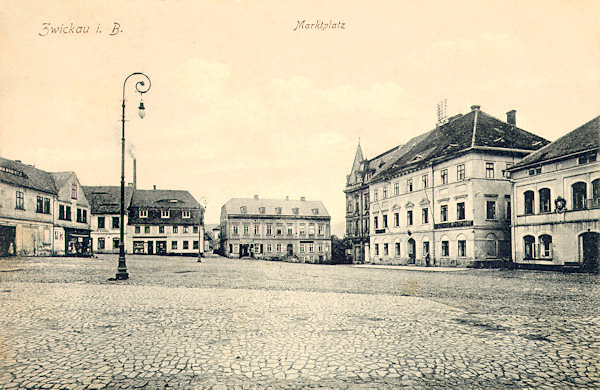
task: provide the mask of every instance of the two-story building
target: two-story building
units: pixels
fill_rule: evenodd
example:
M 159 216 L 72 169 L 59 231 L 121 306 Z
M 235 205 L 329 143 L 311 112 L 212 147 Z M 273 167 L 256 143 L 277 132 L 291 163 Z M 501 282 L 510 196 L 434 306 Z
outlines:
M 481 111 L 479 106 L 473 106 L 468 114 L 455 116 L 429 132 L 408 142 L 409 147 L 387 162 L 369 182 L 371 225 L 370 234 L 371 260 L 376 263 L 450 265 L 468 265 L 477 262 L 496 261 L 510 258 L 510 223 L 512 186 L 504 171 L 533 151 L 545 146 L 549 141 L 516 127 L 516 112 L 510 111 L 505 122 Z
M 54 253 L 58 255 L 81 256 L 88 256 L 92 254 L 91 227 L 89 219 L 91 219 L 91 209 L 82 187 L 75 173 L 73 172 L 56 172 L 51 174 L 54 180 L 58 193 L 54 208 Z
M 120 186 L 84 186 L 84 190 L 87 198 L 91 206 L 91 234 L 94 253 L 119 253 L 120 227 Z M 126 211 L 129 207 L 133 191 L 133 185 L 125 187 L 124 208 Z M 125 226 L 128 222 L 127 217 L 127 212 L 125 212 Z M 128 232 L 125 230 L 124 235 Z M 125 243 L 127 239 L 125 235 Z
M 51 174 L 30 165 L 0 157 L 0 256 L 17 255 L 29 256 L 53 254 L 54 207 L 58 193 L 54 180 Z
M 128 217 L 126 249 L 129 253 L 141 254 L 178 255 L 189 255 L 202 256 L 204 252 L 204 209 L 187 190 L 158 190 L 154 187 L 153 191 L 134 189 L 128 211 Z
M 222 206 L 220 232 L 221 250 L 226 257 L 247 257 L 318 263 L 325 263 L 331 261 L 331 249 L 330 216 L 322 201 L 307 201 L 303 196 L 300 200 L 282 199 L 260 199 L 256 194 L 253 198 L 233 198 Z
M 598 157 L 600 146 L 600 116 L 594 119 L 528 156 L 510 168 L 509 172 L 514 183 L 513 191 L 514 207 L 512 227 L 514 241 L 512 251 L 514 263 L 554 266 L 577 265 L 589 270 L 597 269 L 600 255 L 600 164 Z

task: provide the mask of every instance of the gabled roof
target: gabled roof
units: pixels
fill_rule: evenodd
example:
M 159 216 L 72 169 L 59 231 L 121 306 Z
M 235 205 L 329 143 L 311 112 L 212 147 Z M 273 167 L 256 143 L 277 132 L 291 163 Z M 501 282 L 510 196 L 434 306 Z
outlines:
M 523 167 L 544 162 L 545 161 L 557 159 L 561 157 L 599 148 L 600 146 L 600 115 L 590 121 L 565 135 L 541 149 L 529 155 L 508 170 L 513 171 Z
M 401 148 L 396 155 L 395 159 L 389 162 L 379 174 L 373 177 L 372 181 L 376 181 L 408 169 L 417 168 L 434 160 L 441 160 L 454 157 L 469 150 L 488 150 L 524 153 L 538 149 L 549 143 L 547 140 L 498 119 L 479 110 L 478 106 L 474 106 L 471 112 L 465 115 L 458 115 L 452 118 L 446 123 L 420 136 L 415 137 L 406 144 L 406 148 Z
M 120 213 L 120 186 L 83 186 L 84 193 L 91 205 L 92 214 L 116 214 Z M 129 208 L 130 203 L 133 192 L 133 187 L 127 186 L 125 189 L 125 211 Z
M 136 189 L 133 193 L 131 201 L 131 207 L 146 208 L 157 208 L 180 209 L 202 209 L 200 205 L 188 191 L 182 190 L 140 190 Z
M 51 174 L 55 182 L 57 189 L 59 190 L 64 187 L 66 183 L 71 177 L 75 175 L 75 173 L 73 172 L 52 172 L 49 174 Z
M 30 165 L 0 157 L 0 181 L 20 187 L 28 188 L 51 194 L 57 195 L 58 193 L 57 187 L 51 174 L 42 170 L 36 168 Z
M 224 211 L 229 215 L 263 215 L 260 211 L 260 208 L 265 207 L 264 215 L 279 217 L 280 216 L 292 216 L 329 217 L 329 213 L 321 201 L 273 199 L 239 198 L 231 198 L 223 207 Z M 246 212 L 242 213 L 241 208 L 246 207 Z M 281 214 L 277 213 L 277 208 L 281 208 Z M 312 210 L 318 210 L 316 215 Z M 297 214 L 293 211 L 297 209 Z

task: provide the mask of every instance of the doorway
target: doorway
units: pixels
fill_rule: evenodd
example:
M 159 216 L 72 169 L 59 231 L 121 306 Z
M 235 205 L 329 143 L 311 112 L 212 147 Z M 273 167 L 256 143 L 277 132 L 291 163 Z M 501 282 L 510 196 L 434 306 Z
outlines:
M 154 245 L 153 241 L 148 241 L 148 254 L 152 255 L 153 253 L 154 255 Z
M 293 256 L 293 244 L 288 244 L 287 247 L 287 255 L 289 256 Z
M 600 233 L 592 232 L 586 232 L 579 236 L 580 259 L 583 268 L 588 271 L 598 271 L 599 266 L 600 252 Z
M 411 239 L 408 240 L 407 250 L 408 256 L 408 260 L 409 258 L 408 264 L 415 264 L 416 254 L 416 247 L 415 240 L 411 238 Z

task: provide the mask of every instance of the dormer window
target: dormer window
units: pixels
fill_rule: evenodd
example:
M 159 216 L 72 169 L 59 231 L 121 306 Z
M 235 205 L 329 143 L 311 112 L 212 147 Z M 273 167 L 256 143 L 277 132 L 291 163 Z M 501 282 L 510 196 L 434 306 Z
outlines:
M 312 211 L 314 215 L 318 215 L 319 213 L 319 209 L 317 208 L 313 209 L 312 210 Z
M 292 211 L 293 209 L 293 213 L 297 215 L 298 213 L 299 215 L 299 208 L 293 208 Z
M 169 218 L 170 216 L 170 210 L 166 209 L 168 210 L 161 210 L 161 218 Z
M 182 218 L 190 218 L 191 216 L 191 212 L 188 210 L 183 210 L 182 213 Z
M 142 218 L 147 218 L 148 216 L 148 210 L 146 209 L 140 209 L 139 212 L 139 217 Z
M 240 211 L 242 214 L 246 214 L 247 212 L 247 208 L 246 206 L 242 206 L 240 207 Z
M 259 207 L 259 210 L 260 214 L 265 214 L 265 207 Z
M 282 208 L 280 207 L 276 207 L 275 210 L 277 214 L 282 214 Z

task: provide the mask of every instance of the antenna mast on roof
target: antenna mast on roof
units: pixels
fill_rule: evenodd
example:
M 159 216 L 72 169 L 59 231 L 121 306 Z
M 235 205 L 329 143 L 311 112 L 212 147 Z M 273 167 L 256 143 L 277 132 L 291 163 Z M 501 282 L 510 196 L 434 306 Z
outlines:
M 447 114 L 447 99 L 443 100 L 437 104 L 437 120 L 438 118 L 437 126 L 442 125 L 448 121 Z

